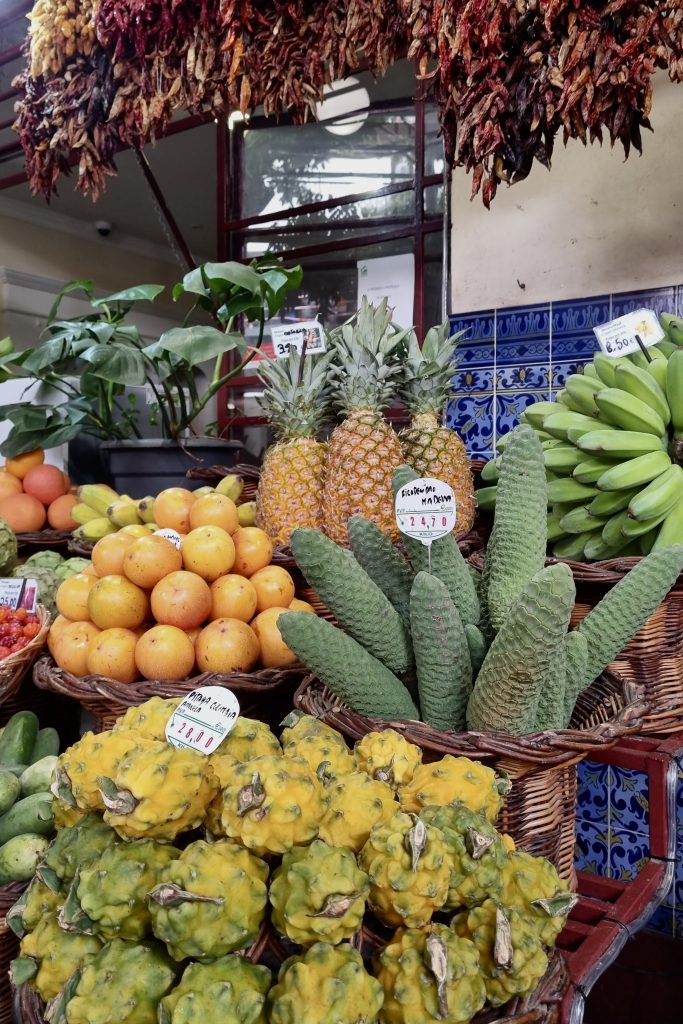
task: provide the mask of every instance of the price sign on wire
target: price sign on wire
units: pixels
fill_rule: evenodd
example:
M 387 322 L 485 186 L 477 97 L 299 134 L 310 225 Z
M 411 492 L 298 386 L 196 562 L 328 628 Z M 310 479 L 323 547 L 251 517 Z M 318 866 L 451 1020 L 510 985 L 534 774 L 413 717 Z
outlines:
M 307 356 L 326 352 L 325 335 L 323 327 L 318 321 L 314 320 L 274 326 L 270 329 L 274 353 L 277 358 L 287 358 L 292 347 L 301 352 L 305 342 Z
M 229 734 L 239 716 L 240 708 L 238 700 L 229 689 L 219 686 L 205 686 L 191 691 L 172 714 L 166 726 L 166 739 L 173 746 L 195 750 L 207 756 L 213 753 Z
M 24 609 L 29 613 L 34 613 L 38 602 L 38 584 L 35 579 L 13 578 L 1 578 L 0 583 L 0 605 L 7 606 L 13 610 Z
M 654 311 L 643 308 L 631 312 L 607 323 L 593 328 L 599 345 L 604 354 L 613 358 L 618 358 L 650 347 L 663 340 L 665 334 Z
M 155 536 L 160 536 L 172 543 L 177 550 L 180 550 L 182 541 L 180 533 L 170 528 L 164 528 L 153 531 Z
M 451 486 L 435 478 L 419 478 L 403 486 L 398 492 L 395 499 L 395 514 L 398 527 L 405 535 L 416 539 L 428 547 L 433 541 L 452 532 L 457 522 L 455 497 Z

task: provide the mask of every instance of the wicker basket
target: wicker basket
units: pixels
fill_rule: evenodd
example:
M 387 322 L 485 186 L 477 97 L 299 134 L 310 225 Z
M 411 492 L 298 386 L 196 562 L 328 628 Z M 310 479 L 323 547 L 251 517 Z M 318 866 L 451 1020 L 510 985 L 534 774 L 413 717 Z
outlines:
M 139 705 L 154 696 L 169 697 L 183 697 L 197 687 L 213 685 L 228 687 L 239 700 L 241 714 L 262 720 L 272 726 L 277 725 L 291 708 L 292 698 L 304 672 L 300 666 L 283 669 L 264 669 L 251 673 L 236 673 L 225 675 L 206 673 L 180 681 L 144 681 L 126 684 L 98 675 L 78 677 L 58 667 L 50 656 L 45 655 L 34 666 L 33 679 L 37 688 L 71 698 L 93 715 L 95 732 L 111 728 L 118 717 L 124 714 L 129 707 Z
M 23 650 L 11 655 L 0 661 L 0 708 L 11 699 L 16 698 L 22 682 L 28 673 L 35 659 L 44 646 L 49 628 L 50 616 L 46 609 L 40 604 L 37 611 L 41 628 L 39 632 Z
M 518 737 L 497 733 L 447 733 L 436 730 L 423 723 L 410 721 L 388 722 L 363 716 L 342 703 L 315 677 L 306 676 L 294 697 L 295 706 L 325 721 L 353 742 L 373 730 L 393 727 L 422 749 L 426 761 L 435 761 L 447 754 L 469 757 L 507 774 L 513 783 L 499 820 L 500 830 L 510 834 L 518 845 L 534 855 L 546 857 L 571 884 L 575 881 L 574 857 L 576 796 L 576 765 L 593 752 L 609 749 L 621 736 L 639 731 L 644 706 L 639 688 L 607 671 L 579 697 L 570 728 Z
M 9 979 L 9 969 L 11 961 L 17 956 L 19 949 L 19 939 L 9 927 L 6 922 L 6 915 L 9 910 L 19 898 L 28 884 L 24 882 L 16 882 L 0 887 L 0 1024 L 12 1024 L 13 1018 L 12 1005 L 13 1001 L 11 987 Z
M 260 470 L 258 466 L 247 464 L 238 464 L 231 467 L 227 467 L 219 465 L 203 468 L 191 469 L 187 471 L 186 477 L 191 480 L 199 480 L 210 486 L 215 486 L 226 476 L 233 474 L 241 476 L 244 482 L 244 488 L 237 504 L 243 504 L 255 500 L 260 476 Z
M 640 732 L 664 734 L 680 731 L 683 727 L 683 574 L 659 607 L 636 635 L 626 646 L 610 667 L 620 675 L 642 687 L 648 708 Z M 576 627 L 611 588 L 642 560 L 638 556 L 585 564 L 563 559 L 573 572 L 577 595 L 572 618 L 572 627 Z M 477 551 L 470 558 L 471 564 L 480 571 L 483 567 L 484 551 Z M 557 559 L 547 559 L 546 564 L 554 564 Z
M 45 529 L 34 532 L 17 534 L 17 540 L 19 552 L 27 555 L 37 551 L 65 549 L 71 537 L 71 530 L 59 530 Z

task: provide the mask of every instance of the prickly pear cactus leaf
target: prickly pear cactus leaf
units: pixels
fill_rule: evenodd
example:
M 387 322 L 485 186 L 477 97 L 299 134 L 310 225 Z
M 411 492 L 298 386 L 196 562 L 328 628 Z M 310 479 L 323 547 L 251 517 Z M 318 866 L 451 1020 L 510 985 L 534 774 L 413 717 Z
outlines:
M 588 656 L 588 643 L 585 636 L 575 629 L 569 633 L 565 639 L 566 675 L 563 727 L 568 727 L 572 717 L 577 698 L 583 687 L 583 681 L 586 675 Z
M 499 731 L 518 736 L 534 731 L 541 694 L 546 686 L 551 686 L 555 661 L 566 634 L 575 597 L 575 588 L 571 570 L 561 563 L 544 568 L 534 576 L 517 598 L 488 652 L 481 669 L 468 705 L 467 717 L 469 729 L 475 731 Z
M 410 595 L 414 574 L 409 564 L 388 536 L 374 523 L 359 516 L 352 516 L 347 524 L 351 549 L 356 559 L 371 579 L 385 595 L 399 614 L 406 628 L 410 629 Z
M 547 541 L 547 485 L 542 446 L 533 427 L 521 425 L 513 431 L 501 459 L 500 478 L 498 482 L 494 524 L 487 548 L 484 575 L 486 587 L 486 601 L 492 627 L 496 632 L 500 630 L 509 611 L 532 577 L 542 569 L 545 561 Z
M 628 642 L 648 620 L 663 600 L 683 570 L 683 545 L 677 545 L 652 552 L 648 555 L 608 592 L 579 625 L 578 630 L 587 640 L 588 654 L 586 669 L 581 681 L 580 691 L 590 685 L 617 656 Z
M 560 644 L 553 662 L 549 676 L 539 698 L 539 704 L 534 731 L 541 732 L 546 730 L 561 729 L 564 725 L 566 682 L 566 637 L 565 642 Z
M 395 673 L 403 673 L 412 669 L 414 662 L 410 636 L 398 612 L 378 586 L 371 579 L 356 559 L 318 530 L 299 528 L 292 533 L 291 547 L 298 566 L 324 603 L 328 606 L 344 629 L 373 656 Z
M 463 731 L 466 727 L 466 709 L 472 687 L 472 669 L 467 638 L 458 610 L 450 599 L 447 588 L 438 578 L 420 571 L 415 578 L 410 598 L 411 626 L 417 671 L 420 706 L 423 720 L 429 725 L 440 730 Z
M 370 654 L 352 638 L 326 621 L 304 612 L 288 612 L 278 618 L 278 627 L 286 644 L 309 669 L 340 698 L 358 712 L 372 717 L 390 720 L 412 719 L 419 720 L 419 713 L 406 687 L 388 668 Z

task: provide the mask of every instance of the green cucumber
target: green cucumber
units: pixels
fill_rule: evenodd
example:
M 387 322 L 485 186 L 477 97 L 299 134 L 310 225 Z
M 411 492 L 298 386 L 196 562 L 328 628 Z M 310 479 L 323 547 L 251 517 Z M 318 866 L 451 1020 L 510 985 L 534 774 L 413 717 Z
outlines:
M 23 833 L 9 839 L 0 851 L 0 886 L 11 882 L 28 881 L 33 877 L 40 862 L 50 844 L 50 840 L 44 835 L 32 833 Z
M 51 785 L 54 771 L 58 760 L 56 755 L 48 755 L 40 760 L 30 765 L 23 773 L 20 778 L 20 785 L 23 796 L 30 796 L 34 794 L 48 791 Z
M 0 773 L 0 814 L 4 814 L 15 804 L 21 793 L 21 785 L 16 775 L 11 772 L 3 769 Z
M 28 833 L 35 833 L 43 835 L 50 835 L 54 830 L 54 818 L 52 808 L 53 796 L 48 792 L 40 792 L 24 798 L 19 801 L 0 818 L 0 845 L 6 843 L 14 837 Z
M 29 760 L 29 764 L 33 764 L 41 760 L 47 756 L 55 756 L 59 754 L 60 748 L 60 738 L 56 729 L 49 727 L 39 730 Z
M 33 749 L 38 735 L 39 723 L 37 716 L 32 711 L 22 711 L 12 716 L 6 725 L 0 740 L 0 766 L 19 763 L 28 764 Z

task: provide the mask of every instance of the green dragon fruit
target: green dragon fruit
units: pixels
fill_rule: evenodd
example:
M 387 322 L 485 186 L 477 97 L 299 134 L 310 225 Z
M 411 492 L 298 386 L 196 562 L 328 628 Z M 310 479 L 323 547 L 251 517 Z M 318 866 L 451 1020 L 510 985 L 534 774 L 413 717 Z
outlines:
M 193 957 L 198 959 L 219 957 L 250 945 L 257 937 L 266 910 L 268 866 L 248 851 L 226 840 L 209 843 L 199 840 L 186 847 L 177 860 L 158 871 L 156 886 L 148 893 L 153 930 L 156 937 L 167 944 L 170 954 L 177 960 Z
M 452 867 L 446 909 L 457 909 L 463 906 L 472 907 L 489 897 L 499 898 L 502 894 L 503 886 L 502 872 L 508 860 L 508 853 L 499 834 L 483 815 L 476 814 L 460 803 L 446 806 L 425 808 L 420 816 L 425 823 L 440 829 L 450 853 Z
M 515 910 L 535 928 L 539 939 L 544 946 L 551 947 L 564 927 L 569 913 L 579 898 L 569 891 L 568 883 L 561 878 L 553 865 L 546 859 L 533 856 L 523 851 L 516 851 L 510 855 L 502 873 L 503 891 L 501 902 L 506 910 Z
M 281 967 L 277 983 L 269 992 L 270 1024 L 362 1024 L 375 1021 L 382 1004 L 382 992 L 380 984 L 366 971 L 360 954 L 348 945 L 331 946 L 325 943 L 316 943 L 301 956 L 290 957 Z
M 74 878 L 79 867 L 86 866 L 119 841 L 115 832 L 96 814 L 87 814 L 75 825 L 61 829 L 48 849 L 38 871 L 39 878 L 55 893 L 59 893 L 67 889 Z
M 53 616 L 57 614 L 56 593 L 61 582 L 52 569 L 23 564 L 14 569 L 13 578 L 19 578 L 32 579 L 36 580 L 38 591 L 38 600 Z
M 33 931 L 23 937 L 20 947 L 20 956 L 12 962 L 10 974 L 15 987 L 28 981 L 46 1003 L 55 998 L 76 969 L 90 962 L 102 947 L 102 941 L 97 937 L 65 931 L 61 928 L 55 914 L 46 914 Z
M 266 1024 L 266 996 L 271 984 L 271 976 L 267 968 L 255 965 L 246 959 L 237 955 L 230 955 L 205 964 L 191 962 L 185 969 L 179 983 L 159 1004 L 159 1024 L 197 1024 L 201 1021 L 219 1021 L 223 1024 Z
M 14 933 L 20 938 L 28 932 L 33 931 L 44 917 L 49 914 L 57 913 L 61 907 L 64 898 L 62 894 L 51 889 L 36 875 L 19 899 L 6 914 L 6 923 Z
M 352 850 L 332 847 L 320 840 L 315 840 L 307 847 L 294 847 L 284 855 L 282 864 L 273 875 L 270 886 L 270 899 L 273 909 L 272 919 L 276 928 L 294 942 L 304 946 L 320 941 L 336 944 L 351 937 L 360 929 L 369 890 L 368 877 L 359 867 Z
M 4 520 L 0 519 L 0 576 L 7 576 L 11 574 L 16 564 L 18 549 L 17 541 L 15 533 Z

